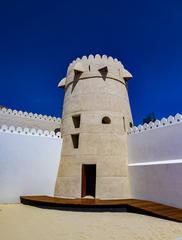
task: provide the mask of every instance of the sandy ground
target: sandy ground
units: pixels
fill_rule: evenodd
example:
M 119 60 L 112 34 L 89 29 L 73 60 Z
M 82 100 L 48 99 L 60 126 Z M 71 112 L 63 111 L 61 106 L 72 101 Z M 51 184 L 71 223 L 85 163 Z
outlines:
M 108 240 L 119 239 L 126 240 L 175 240 L 181 237 L 182 240 L 182 224 L 147 216 L 129 213 L 99 213 L 75 212 L 52 210 L 43 209 L 19 204 L 11 204 L 7 205 L 0 205 L 0 240 L 73 240 Z

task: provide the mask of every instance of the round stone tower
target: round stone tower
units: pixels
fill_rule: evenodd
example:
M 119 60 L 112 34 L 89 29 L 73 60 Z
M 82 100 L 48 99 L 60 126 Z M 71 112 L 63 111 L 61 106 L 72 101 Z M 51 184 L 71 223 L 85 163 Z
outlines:
M 118 60 L 111 57 L 97 55 L 95 56 L 91 55 L 88 57 L 85 56 L 81 59 L 77 59 L 69 65 L 66 77 L 59 83 L 59 87 L 63 87 L 65 90 L 62 124 L 62 135 L 63 141 L 61 159 L 56 183 L 55 196 L 67 198 L 81 198 L 89 195 L 98 199 L 118 199 L 130 197 L 130 191 L 128 173 L 127 129 L 132 126 L 132 118 L 131 114 L 127 88 L 127 82 L 132 76 L 123 66 Z

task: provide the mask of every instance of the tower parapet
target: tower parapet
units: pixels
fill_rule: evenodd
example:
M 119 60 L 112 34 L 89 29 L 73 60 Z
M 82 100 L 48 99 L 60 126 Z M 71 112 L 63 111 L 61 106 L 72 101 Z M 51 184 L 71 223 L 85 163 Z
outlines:
M 60 87 L 67 87 L 73 79 L 73 77 L 75 73 L 80 74 L 80 79 L 97 77 L 103 78 L 105 79 L 106 77 L 115 80 L 119 81 L 125 84 L 125 81 L 130 79 L 132 76 L 124 67 L 121 62 L 116 59 L 111 58 L 113 57 L 108 57 L 105 55 L 101 56 L 98 54 L 94 56 L 93 55 L 85 56 L 81 58 L 82 59 L 78 58 L 71 63 L 68 68 L 67 75 L 67 77 L 62 80 L 59 84 Z

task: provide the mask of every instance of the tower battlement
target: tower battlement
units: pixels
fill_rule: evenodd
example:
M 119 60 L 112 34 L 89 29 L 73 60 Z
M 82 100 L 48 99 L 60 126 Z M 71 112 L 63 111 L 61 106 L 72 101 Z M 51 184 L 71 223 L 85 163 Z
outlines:
M 86 79 L 95 77 L 102 78 L 106 81 L 106 78 L 116 80 L 124 83 L 132 77 L 131 73 L 125 69 L 121 62 L 116 58 L 113 59 L 111 56 L 102 55 L 96 54 L 95 56 L 91 55 L 87 56 L 83 56 L 82 59 L 78 58 L 71 63 L 69 65 L 66 77 L 61 80 L 58 86 L 61 87 L 67 87 L 75 78 L 79 77 L 79 79 Z
M 84 56 L 81 58 L 77 58 L 77 59 L 72 61 L 72 64 L 71 62 L 68 68 L 68 72 L 74 67 L 76 63 L 81 62 L 83 64 L 88 66 L 89 64 L 94 66 L 96 65 L 103 64 L 107 64 L 118 69 L 121 68 L 121 69 L 124 68 L 124 67 L 120 61 L 116 58 L 113 59 L 113 57 L 105 55 L 102 55 L 102 56 L 98 54 L 97 53 L 94 57 L 94 55 Z

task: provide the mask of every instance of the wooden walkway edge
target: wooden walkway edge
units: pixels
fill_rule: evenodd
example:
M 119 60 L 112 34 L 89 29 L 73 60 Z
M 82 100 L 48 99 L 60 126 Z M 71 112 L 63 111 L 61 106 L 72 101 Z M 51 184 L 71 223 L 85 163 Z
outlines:
M 46 208 L 51 208 L 65 210 L 78 210 L 89 210 L 87 209 L 98 211 L 120 211 L 122 210 L 128 212 L 138 213 L 161 218 L 178 222 L 182 222 L 182 209 L 177 208 L 162 204 L 150 201 L 145 200 L 133 199 L 123 199 L 111 200 L 89 199 L 67 199 L 55 197 L 45 196 L 21 196 L 20 199 L 21 203 L 34 206 Z

